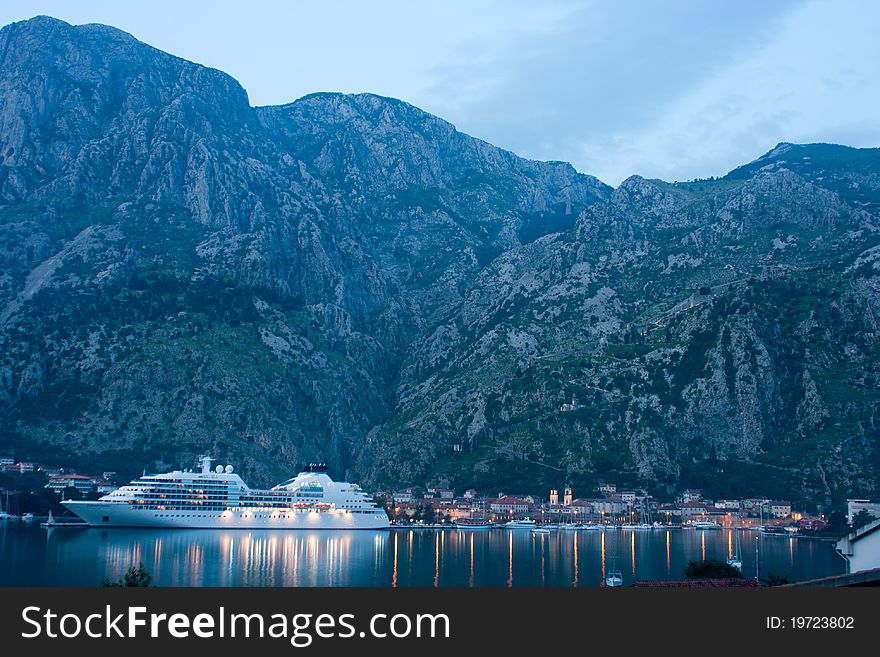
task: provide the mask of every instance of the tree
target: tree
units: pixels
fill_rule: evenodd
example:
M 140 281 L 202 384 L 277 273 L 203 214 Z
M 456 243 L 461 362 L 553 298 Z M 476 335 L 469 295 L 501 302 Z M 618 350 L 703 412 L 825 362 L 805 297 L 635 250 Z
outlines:
M 424 520 L 426 524 L 431 524 L 435 522 L 436 516 L 433 506 L 429 504 L 425 506 L 424 511 Z
M 767 578 L 766 582 L 768 587 L 772 587 L 777 586 L 784 585 L 789 583 L 788 575 L 776 575 L 770 572 L 768 572 Z
M 847 533 L 850 528 L 848 524 L 846 515 L 843 511 L 835 510 L 829 516 L 828 521 L 821 533 L 836 536 L 841 536 Z
M 104 580 L 103 586 L 108 587 L 149 587 L 152 581 L 152 577 L 140 561 L 137 567 L 131 566 L 126 572 L 121 579 L 116 582 L 112 582 L 109 578 Z
M 862 509 L 857 513 L 853 516 L 852 527 L 853 529 L 857 529 L 864 526 L 877 519 L 877 518 L 864 509 Z
M 695 560 L 690 561 L 684 572 L 685 578 L 690 580 L 699 579 L 736 579 L 744 577 L 740 570 L 724 562 L 716 560 L 709 559 L 700 561 Z
M 63 491 L 62 495 L 62 499 L 67 500 L 74 501 L 78 501 L 83 499 L 82 493 L 76 488 L 72 486 L 67 486 Z

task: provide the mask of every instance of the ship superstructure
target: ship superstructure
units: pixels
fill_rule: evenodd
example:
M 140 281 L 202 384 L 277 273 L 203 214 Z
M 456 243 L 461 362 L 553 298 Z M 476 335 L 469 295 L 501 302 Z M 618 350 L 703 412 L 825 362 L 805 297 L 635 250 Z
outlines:
M 269 490 L 249 488 L 231 466 L 218 466 L 212 471 L 210 457 L 204 456 L 199 458 L 200 470 L 177 470 L 166 473 L 143 476 L 95 501 L 64 501 L 64 505 L 92 526 L 217 528 L 330 529 L 376 529 L 389 527 L 388 514 L 355 484 L 334 481 L 327 475 L 325 466 L 312 464 L 307 470 Z

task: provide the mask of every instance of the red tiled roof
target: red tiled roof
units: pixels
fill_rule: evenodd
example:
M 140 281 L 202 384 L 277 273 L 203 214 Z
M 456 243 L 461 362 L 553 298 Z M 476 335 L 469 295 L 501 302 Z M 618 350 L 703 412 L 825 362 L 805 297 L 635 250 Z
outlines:
M 528 501 L 517 498 L 510 496 L 506 496 L 504 497 L 490 500 L 490 503 L 495 504 L 505 504 L 528 505 Z

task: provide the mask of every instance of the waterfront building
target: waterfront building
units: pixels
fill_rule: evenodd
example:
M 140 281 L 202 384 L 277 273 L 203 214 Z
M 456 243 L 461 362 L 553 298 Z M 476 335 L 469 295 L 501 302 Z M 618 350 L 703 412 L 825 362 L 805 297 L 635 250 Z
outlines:
M 837 542 L 836 549 L 847 561 L 848 572 L 853 573 L 861 571 L 880 568 L 880 520 L 875 520 L 852 532 Z
M 690 501 L 674 505 L 664 505 L 658 508 L 659 511 L 668 515 L 680 517 L 682 522 L 698 517 L 706 517 L 708 509 L 705 503 Z
M 751 511 L 757 513 L 768 506 L 771 500 L 764 498 L 747 498 L 742 500 L 742 510 Z
M 769 512 L 772 517 L 779 519 L 788 517 L 791 513 L 791 503 L 787 501 L 773 500 L 769 506 Z
M 94 491 L 96 487 L 96 481 L 91 477 L 75 474 L 64 474 L 56 477 L 51 477 L 45 487 L 51 489 L 60 494 L 67 488 L 75 488 L 79 493 L 84 494 L 90 493 Z
M 579 500 L 573 500 L 568 507 L 570 510 L 573 522 L 578 522 L 586 520 L 596 513 L 594 503 L 592 500 Z
M 600 483 L 598 487 L 598 493 L 608 496 L 615 494 L 617 491 L 617 485 L 612 483 Z
M 852 524 L 854 516 L 856 515 L 861 511 L 865 511 L 876 518 L 880 518 L 880 502 L 873 502 L 867 499 L 847 499 L 847 520 L 849 524 Z
M 490 512 L 494 514 L 511 514 L 515 515 L 528 513 L 530 509 L 531 505 L 526 499 L 522 499 L 511 496 L 505 496 L 494 499 L 485 500 Z
M 614 517 L 619 515 L 624 514 L 628 511 L 629 507 L 623 500 L 616 496 L 612 496 L 601 500 L 596 500 L 592 502 L 593 512 L 601 515 Z
M 451 522 L 462 518 L 469 518 L 474 516 L 478 511 L 475 506 L 463 501 L 449 501 L 443 500 L 439 505 L 435 506 L 435 511 L 438 516 L 448 517 Z
M 714 503 L 715 508 L 719 509 L 737 511 L 739 511 L 742 505 L 741 500 L 716 500 Z

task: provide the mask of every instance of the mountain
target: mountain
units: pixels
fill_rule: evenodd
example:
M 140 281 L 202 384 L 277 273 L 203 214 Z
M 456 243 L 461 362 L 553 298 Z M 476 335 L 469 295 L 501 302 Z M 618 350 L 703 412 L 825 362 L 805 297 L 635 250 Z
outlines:
M 236 465 L 256 482 L 267 483 L 312 460 L 327 461 L 336 474 L 377 486 L 413 485 L 443 474 L 462 487 L 536 491 L 568 481 L 585 488 L 604 478 L 663 491 L 682 485 L 827 503 L 880 490 L 880 446 L 875 418 L 880 400 L 876 317 L 880 309 L 880 150 L 784 144 L 722 178 L 672 184 L 633 176 L 614 189 L 564 163 L 530 161 L 459 132 L 450 124 L 401 101 L 373 95 L 313 94 L 284 106 L 252 107 L 238 82 L 218 71 L 167 55 L 113 28 L 41 17 L 2 28 L 0 44 L 0 449 L 44 460 L 127 471 L 185 463 L 205 450 Z

